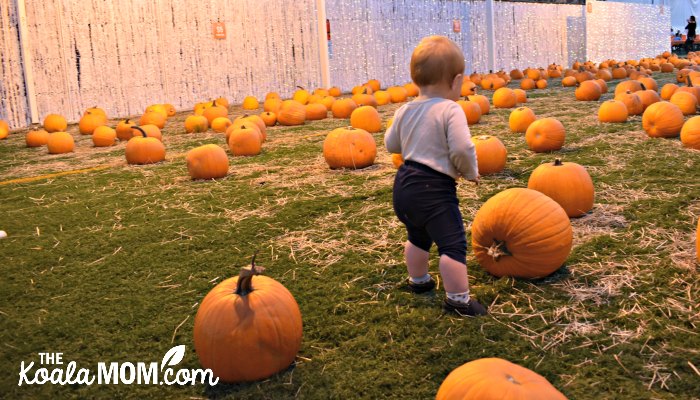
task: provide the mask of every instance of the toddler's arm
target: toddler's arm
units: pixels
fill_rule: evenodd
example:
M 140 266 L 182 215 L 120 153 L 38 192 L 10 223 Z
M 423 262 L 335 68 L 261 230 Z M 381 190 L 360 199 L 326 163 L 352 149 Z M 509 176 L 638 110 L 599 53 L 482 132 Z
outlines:
M 384 139 L 386 148 L 388 152 L 401 154 L 402 153 L 401 149 L 401 145 L 400 136 L 398 132 L 398 128 L 396 123 L 395 123 L 386 131 Z
M 469 130 L 466 117 L 460 106 L 455 103 L 450 107 L 446 116 L 447 120 L 446 129 L 447 127 L 447 140 L 450 160 L 463 177 L 468 180 L 473 181 L 477 180 L 479 175 L 475 147 L 471 140 L 471 136 Z

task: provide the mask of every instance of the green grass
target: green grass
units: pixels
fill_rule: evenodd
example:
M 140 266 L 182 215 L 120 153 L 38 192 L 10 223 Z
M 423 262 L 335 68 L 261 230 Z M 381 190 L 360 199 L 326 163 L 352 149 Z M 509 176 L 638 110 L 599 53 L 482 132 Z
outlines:
M 700 395 L 700 378 L 690 365 L 700 368 L 700 279 L 694 255 L 695 228 L 700 211 L 700 152 L 684 149 L 678 140 L 647 139 L 638 116 L 626 123 L 602 125 L 597 122 L 598 102 L 574 102 L 573 88 L 561 88 L 557 79 L 546 90 L 530 92 L 529 105 L 539 117 L 558 117 L 568 130 L 565 148 L 555 154 L 534 154 L 527 149 L 523 135 L 508 132 L 508 110 L 495 110 L 470 129 L 473 135 L 497 135 L 509 150 L 506 171 L 483 179 L 479 187 L 461 182 L 458 191 L 467 225 L 484 201 L 507 187 L 524 187 L 533 168 L 556 157 L 586 165 L 596 185 L 596 204 L 591 214 L 573 221 L 575 246 L 564 268 L 547 278 L 530 281 L 491 277 L 469 256 L 468 264 L 473 293 L 491 308 L 489 317 L 468 320 L 441 312 L 442 289 L 425 296 L 406 292 L 402 250 L 405 233 L 393 213 L 390 193 L 395 170 L 382 144 L 383 133 L 374 135 L 379 146 L 377 165 L 361 171 L 331 171 L 321 157 L 323 134 L 348 122 L 328 119 L 293 128 L 271 127 L 262 155 L 250 158 L 232 158 L 229 176 L 218 181 L 190 182 L 182 153 L 201 143 L 224 143 L 220 134 L 181 134 L 183 114 L 172 118 L 164 133 L 169 158 L 162 164 L 135 167 L 124 165 L 123 145 L 99 151 L 70 127 L 77 139 L 77 153 L 51 157 L 42 149 L 25 149 L 21 133 L 0 143 L 0 172 L 6 180 L 108 164 L 110 169 L 0 186 L 0 227 L 10 235 L 0 242 L 0 319 L 4 327 L 0 334 L 0 390 L 9 398 L 300 398 L 432 398 L 448 372 L 465 362 L 484 357 L 501 357 L 539 372 L 571 399 L 689 399 Z M 267 274 L 283 283 L 298 300 L 304 320 L 304 339 L 295 366 L 264 381 L 237 385 L 171 387 L 159 386 L 17 386 L 20 361 L 38 361 L 38 352 L 63 352 L 64 358 L 94 370 L 98 361 L 159 361 L 170 347 L 184 343 L 188 349 L 180 368 L 199 368 L 191 337 L 198 305 L 214 284 L 236 274 L 256 250 Z M 389 119 L 397 105 L 379 107 L 383 117 Z M 659 86 L 674 79 L 674 74 L 658 74 Z M 612 98 L 615 81 L 603 100 Z M 430 270 L 438 270 L 434 256 Z

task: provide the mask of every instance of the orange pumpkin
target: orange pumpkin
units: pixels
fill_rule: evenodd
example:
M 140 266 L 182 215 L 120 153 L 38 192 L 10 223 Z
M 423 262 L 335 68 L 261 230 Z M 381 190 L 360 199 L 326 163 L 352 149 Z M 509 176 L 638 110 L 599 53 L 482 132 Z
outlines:
M 229 164 L 228 157 L 224 149 L 214 144 L 207 144 L 193 149 L 187 152 L 186 158 L 188 173 L 192 179 L 215 179 L 224 177 L 228 174 Z
M 273 126 L 275 125 L 277 121 L 277 117 L 275 113 L 269 112 L 265 112 L 261 114 L 260 115 L 266 126 Z
M 615 89 L 615 96 L 626 93 L 628 91 L 633 93 L 639 91 L 644 90 L 641 83 L 635 80 L 628 80 L 619 83 Z
M 376 100 L 378 106 L 379 105 L 385 105 L 390 103 L 391 101 L 391 96 L 387 91 L 379 90 L 373 94 Z
M 214 119 L 221 117 L 228 117 L 228 110 L 227 106 L 220 105 L 216 102 L 219 100 L 215 100 L 212 106 L 205 109 L 202 114 L 207 120 L 210 127 Z
M 97 127 L 104 125 L 108 122 L 104 115 L 98 113 L 94 114 L 88 110 L 81 118 L 79 122 L 79 132 L 84 135 L 91 135 Z
M 165 148 L 162 142 L 157 137 L 148 136 L 146 131 L 141 127 L 134 126 L 133 128 L 141 134 L 140 136 L 135 136 L 130 140 L 127 143 L 125 150 L 126 159 L 128 164 L 136 164 L 140 165 L 156 163 L 163 161 L 165 158 Z
M 575 98 L 580 101 L 597 101 L 601 96 L 602 92 L 600 87 L 596 81 L 592 80 L 586 80 L 588 81 L 581 82 L 575 91 Z
M 394 103 L 399 103 L 404 102 L 407 100 L 408 94 L 407 90 L 403 87 L 397 86 L 393 86 L 395 87 L 389 87 L 387 90 L 391 98 L 391 102 Z
M 271 112 L 276 114 L 278 113 L 280 108 L 281 108 L 282 102 L 283 101 L 278 98 L 269 98 L 271 99 L 266 99 L 263 105 L 263 108 L 265 112 Z
M 381 86 L 380 81 L 376 79 L 371 79 L 365 84 L 368 86 L 372 89 L 373 92 L 380 90 Z
M 394 152 L 391 156 L 392 162 L 393 166 L 398 169 L 403 163 L 404 161 L 401 154 L 395 153 Z
M 328 110 L 324 105 L 319 103 L 313 104 L 306 104 L 305 109 L 306 114 L 305 115 L 306 120 L 321 120 L 327 118 L 328 114 Z
M 437 393 L 436 400 L 486 400 L 509 399 L 532 400 L 566 400 L 565 396 L 560 392 L 544 377 L 528 369 L 499 358 L 483 358 L 466 363 L 452 371 L 442 383 Z
M 219 133 L 225 132 L 232 123 L 230 119 L 226 117 L 217 117 L 212 121 L 211 126 L 213 131 Z
M 570 162 L 563 162 L 558 158 L 552 163 L 546 163 L 539 166 L 534 170 L 530 176 L 527 188 L 536 190 L 546 195 L 558 203 L 564 210 L 569 217 L 579 217 L 587 213 L 593 208 L 594 198 L 594 188 L 592 180 L 590 176 L 584 167 L 576 163 Z
M 481 116 L 489 114 L 490 110 L 490 103 L 487 97 L 482 95 L 476 95 L 468 96 L 468 100 L 476 102 L 480 106 L 481 110 Z
M 497 173 L 504 170 L 507 159 L 507 151 L 501 140 L 494 136 L 482 135 L 478 136 L 472 137 L 472 141 L 475 146 L 476 156 L 477 154 L 478 170 L 480 175 L 485 175 Z
M 202 366 L 209 369 L 223 382 L 232 383 L 265 379 L 289 367 L 294 360 L 301 346 L 302 334 L 302 320 L 299 308 L 291 293 L 281 284 L 273 279 L 260 275 L 253 260 L 252 266 L 242 269 L 239 276 L 225 280 L 212 289 L 202 301 L 194 321 L 194 344 L 197 355 Z
M 363 168 L 373 165 L 376 157 L 376 144 L 371 134 L 363 129 L 356 129 L 352 127 L 338 128 L 330 132 L 324 140 L 323 149 L 324 158 L 331 169 L 344 168 L 356 169 Z
M 254 156 L 260 154 L 262 145 L 262 140 L 259 129 L 243 124 L 239 128 L 230 130 L 228 136 L 228 143 L 231 153 L 235 156 Z
M 305 121 L 306 117 L 306 110 L 303 104 L 297 101 L 293 100 L 285 100 L 282 104 L 277 115 L 277 119 L 280 125 L 290 126 L 303 125 Z
M 378 103 L 374 95 L 366 94 L 362 93 L 358 93 L 352 96 L 352 100 L 356 103 L 358 107 L 361 106 L 368 106 L 377 107 Z
M 602 79 L 597 79 L 593 81 L 596 82 L 599 86 L 601 90 L 601 93 L 604 94 L 608 92 L 608 87 L 606 81 Z
M 665 85 L 664 85 L 661 90 L 660 97 L 664 100 L 670 100 L 671 97 L 678 88 L 677 84 L 669 83 Z
M 331 110 L 334 118 L 349 118 L 354 110 L 357 108 L 357 104 L 351 99 L 345 98 L 347 99 L 339 99 L 334 102 Z
M 637 79 L 642 85 L 645 90 L 649 90 L 658 91 L 658 86 L 657 81 L 650 77 L 641 77 Z
M 162 115 L 162 117 L 167 121 L 168 113 L 164 105 L 160 104 L 155 104 L 147 107 L 144 113 L 145 114 L 152 112 L 156 112 Z
M 467 118 L 468 125 L 472 125 L 476 124 L 480 121 L 481 115 L 481 108 L 478 103 L 472 101 L 466 100 L 462 100 L 456 101 L 460 106 L 465 114 L 466 120 Z
M 553 118 L 545 118 L 534 121 L 527 129 L 526 134 L 526 141 L 530 150 L 537 152 L 549 152 L 561 149 L 565 140 L 565 129 L 561 122 Z
M 175 116 L 177 112 L 174 106 L 171 104 L 165 103 L 167 104 L 163 104 L 163 105 L 166 110 L 168 118 L 169 117 Z
M 25 137 L 26 146 L 31 148 L 32 147 L 39 147 L 48 144 L 49 134 L 46 130 L 42 129 L 35 129 L 28 132 Z
M 409 97 L 415 97 L 419 95 L 419 88 L 415 83 L 409 82 L 411 83 L 408 83 L 403 86 L 406 90 Z
M 301 86 L 297 86 L 298 90 L 295 91 L 293 95 L 292 100 L 294 100 L 303 105 L 304 105 L 308 104 L 310 93 L 302 87 Z
M 375 133 L 381 131 L 381 118 L 378 112 L 374 107 L 368 106 L 360 106 L 351 113 L 350 122 L 351 126 L 358 129 L 362 129 L 370 133 Z
M 536 81 L 536 87 L 539 89 L 544 89 L 548 87 L 548 83 L 546 79 L 540 79 Z
M 246 96 L 243 101 L 242 106 L 243 110 L 257 110 L 259 107 L 259 103 L 257 99 L 253 96 Z
M 85 111 L 83 115 L 91 114 L 96 115 L 101 115 L 105 121 L 108 119 L 105 111 L 102 109 L 96 106 L 89 108 Z
M 671 96 L 670 102 L 678 107 L 684 115 L 692 115 L 696 113 L 697 105 L 697 98 L 693 95 L 687 92 L 683 92 L 678 90 Z
M 126 141 L 130 140 L 133 136 L 132 126 L 135 125 L 128 119 L 119 122 L 116 127 L 116 132 L 117 138 L 121 141 Z
M 650 105 L 657 102 L 661 101 L 659 94 L 653 90 L 643 90 L 634 93 L 640 98 L 644 110 Z
M 334 97 L 338 97 L 342 95 L 342 92 L 340 88 L 338 87 L 331 87 L 329 90 L 329 95 Z
M 668 102 L 662 101 L 650 105 L 645 111 L 642 118 L 642 124 L 643 128 L 650 137 L 675 137 L 679 135 L 684 122 L 684 117 L 682 111 L 675 105 Z
M 251 121 L 247 118 L 243 117 L 240 117 L 235 119 L 233 123 L 229 126 L 225 132 L 225 137 L 228 144 L 230 138 L 230 134 L 235 130 L 242 129 L 252 129 L 258 133 L 259 140 L 263 143 L 266 141 L 266 133 L 261 130 L 259 125 Z
M 628 112 L 627 108 L 623 102 L 615 100 L 609 100 L 602 103 L 599 109 L 598 116 L 600 122 L 609 123 L 619 123 L 626 122 L 628 117 Z
M 681 130 L 680 137 L 681 141 L 685 147 L 691 148 L 696 150 L 700 150 L 700 116 L 696 116 L 687 120 L 684 124 Z
M 514 108 L 517 104 L 517 98 L 515 94 L 511 89 L 503 87 L 496 90 L 493 96 L 493 103 L 496 108 Z
M 135 137 L 142 137 L 144 133 L 148 137 L 154 138 L 162 142 L 162 132 L 157 126 L 149 124 L 150 125 L 136 126 L 132 126 L 132 135 Z
M 524 78 L 524 76 L 523 72 L 518 69 L 513 69 L 509 74 L 512 80 L 520 80 Z
M 461 87 L 460 94 L 463 97 L 470 95 L 476 94 L 475 90 L 476 86 L 477 85 L 472 82 L 468 80 L 464 81 Z
M 45 118 L 43 124 L 45 130 L 49 133 L 57 132 L 61 131 L 65 131 L 67 127 L 67 123 L 66 118 L 62 116 L 57 114 L 48 114 Z
M 643 107 L 640 97 L 635 93 L 632 93 L 628 91 L 628 92 L 616 95 L 614 99 L 620 101 L 626 105 L 629 115 L 640 115 L 644 112 Z
M 521 89 L 513 89 L 513 90 L 516 95 L 517 102 L 518 104 L 522 104 L 527 102 L 527 92 Z
M 69 133 L 63 132 L 56 132 L 49 135 L 47 142 L 48 154 L 61 154 L 66 153 L 73 152 L 75 146 L 73 137 Z
M 207 132 L 209 125 L 208 120 L 204 116 L 200 115 L 191 115 L 186 118 L 184 123 L 185 127 L 185 131 L 188 133 L 192 133 Z
M 512 188 L 498 193 L 485 202 L 476 214 L 472 223 L 472 243 L 475 256 L 481 266 L 491 274 L 498 277 L 507 276 L 525 278 L 541 278 L 549 275 L 561 267 L 572 249 L 573 233 L 569 219 L 563 208 L 553 200 L 538 191 L 521 188 Z
M 139 125 L 155 125 L 159 127 L 159 129 L 163 129 L 166 123 L 166 119 L 165 115 L 167 114 L 156 111 L 149 111 L 142 115 L 139 122 Z
M 526 107 L 519 107 L 511 112 L 509 119 L 509 125 L 512 132 L 519 133 L 525 133 L 530 125 L 536 120 L 536 115 L 530 108 Z
M 115 130 L 108 126 L 100 126 L 94 130 L 92 136 L 92 140 L 95 147 L 106 147 L 113 146 L 116 142 L 117 137 Z
M 576 86 L 577 83 L 576 78 L 572 77 L 574 76 L 569 76 L 562 79 L 562 86 L 565 87 L 571 87 Z
M 10 129 L 6 121 L 0 120 L 0 139 L 5 139 L 8 137 Z
M 531 90 L 536 88 L 536 84 L 535 80 L 528 78 L 524 78 L 526 79 L 521 80 L 520 86 L 522 90 Z

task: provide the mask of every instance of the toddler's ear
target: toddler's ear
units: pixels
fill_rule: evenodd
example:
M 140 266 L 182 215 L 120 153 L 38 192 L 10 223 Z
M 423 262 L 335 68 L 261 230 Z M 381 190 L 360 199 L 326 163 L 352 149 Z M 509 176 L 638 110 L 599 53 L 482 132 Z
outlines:
M 464 75 L 462 74 L 457 74 L 454 79 L 452 83 L 452 87 L 460 87 L 460 89 L 463 82 Z

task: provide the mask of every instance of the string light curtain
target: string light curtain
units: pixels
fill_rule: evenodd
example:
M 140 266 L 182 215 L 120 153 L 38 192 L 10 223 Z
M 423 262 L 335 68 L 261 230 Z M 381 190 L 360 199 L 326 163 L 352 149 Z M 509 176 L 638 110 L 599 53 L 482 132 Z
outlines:
M 347 90 L 370 79 L 378 79 L 383 86 L 404 84 L 410 81 L 409 63 L 412 51 L 422 38 L 429 35 L 443 35 L 449 37 L 461 46 L 464 53 L 467 71 L 484 71 L 487 64 L 485 9 L 485 1 L 426 0 L 326 0 L 326 9 L 331 28 L 330 76 L 332 84 Z M 460 32 L 454 32 L 453 23 L 457 19 Z
M 552 63 L 563 65 L 570 65 L 577 60 L 583 61 L 585 57 L 585 28 L 584 9 L 579 5 L 566 5 L 500 2 L 495 2 L 494 12 L 495 36 L 495 67 L 506 70 L 544 67 Z
M 665 51 L 670 51 L 670 38 L 671 14 L 667 4 L 642 4 L 593 1 L 588 1 L 586 15 L 587 55 L 590 60 L 597 62 L 612 58 L 618 60 L 639 59 L 645 57 L 653 57 Z
M 59 1 L 25 0 L 38 107 L 41 118 L 50 113 L 59 113 L 76 122 L 86 108 L 97 105 L 105 109 L 109 116 L 140 115 L 150 103 L 171 103 L 178 109 L 192 109 L 195 103 L 223 96 L 234 102 L 241 102 L 246 95 L 263 97 L 266 92 L 275 91 L 290 97 L 296 86 L 315 87 L 320 85 L 319 49 L 315 0 L 259 0 L 255 1 L 223 0 L 184 1 L 180 0 L 63 0 Z M 15 0 L 0 0 L 2 11 L 0 22 L 3 34 L 0 43 L 15 38 L 13 23 L 6 23 L 8 9 L 15 13 Z M 0 110 L 0 119 L 9 117 L 13 127 L 25 126 L 29 121 L 21 105 L 27 101 L 16 101 L 9 114 L 4 106 Z M 24 87 L 20 69 L 20 75 L 3 72 L 1 86 Z M 227 37 L 222 40 L 214 40 L 212 23 L 218 21 L 225 22 Z M 18 64 L 19 56 L 2 50 L 2 64 Z
M 12 129 L 26 125 L 28 121 L 28 110 L 24 84 L 24 77 L 20 60 L 20 50 L 18 28 L 18 17 L 14 6 L 15 0 L 0 0 L 0 120 L 6 120 Z

